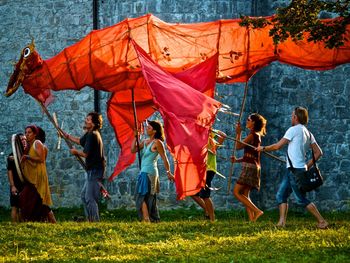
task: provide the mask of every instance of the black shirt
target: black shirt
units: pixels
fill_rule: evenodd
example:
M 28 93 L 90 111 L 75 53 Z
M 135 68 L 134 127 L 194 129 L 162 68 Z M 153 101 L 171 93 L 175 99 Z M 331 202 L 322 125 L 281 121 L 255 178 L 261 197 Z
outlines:
M 91 131 L 84 134 L 80 139 L 80 145 L 84 146 L 83 152 L 88 155 L 87 156 L 85 160 L 87 170 L 90 170 L 94 168 L 104 168 L 104 159 L 105 161 L 104 155 L 103 144 L 101 136 L 99 131 L 95 130 L 97 131 Z

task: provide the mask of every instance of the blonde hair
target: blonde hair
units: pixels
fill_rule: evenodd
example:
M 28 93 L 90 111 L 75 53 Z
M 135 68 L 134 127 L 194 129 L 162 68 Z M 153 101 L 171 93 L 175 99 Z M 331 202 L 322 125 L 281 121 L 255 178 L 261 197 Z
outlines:
M 303 125 L 306 125 L 308 122 L 308 113 L 307 109 L 299 106 L 295 108 L 294 111 L 295 116 L 297 116 L 298 120 L 299 123 Z

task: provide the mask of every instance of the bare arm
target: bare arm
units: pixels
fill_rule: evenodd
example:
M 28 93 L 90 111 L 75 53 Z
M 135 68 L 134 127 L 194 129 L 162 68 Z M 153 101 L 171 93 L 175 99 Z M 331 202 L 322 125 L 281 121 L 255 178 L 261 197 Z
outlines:
M 323 154 L 322 150 L 321 149 L 317 143 L 313 143 L 312 145 L 311 143 L 311 147 L 314 153 L 315 158 L 316 162 Z M 313 164 L 313 162 L 312 157 L 307 163 L 308 170 Z
M 80 138 L 78 137 L 73 136 L 65 132 L 63 132 L 63 136 L 69 140 L 76 144 L 81 145 L 80 142 Z M 76 148 L 71 148 L 70 151 L 71 154 L 83 157 L 84 158 L 88 157 L 87 156 L 87 154 L 80 150 L 74 149 Z
M 253 142 L 254 138 L 253 134 L 250 134 L 242 141 L 247 144 L 251 144 Z M 237 142 L 236 149 L 239 150 L 243 149 L 245 146 L 245 145 L 239 142 Z
M 225 140 L 227 135 L 223 132 L 221 131 L 217 131 L 218 137 L 217 141 L 219 145 L 222 145 Z
M 28 160 L 32 161 L 33 162 L 40 163 L 44 163 L 46 159 L 47 152 L 44 145 L 38 140 L 35 140 L 33 144 L 34 144 L 34 150 L 37 154 L 38 156 L 23 155 L 21 159 L 21 162 Z
M 135 153 L 142 149 L 143 149 L 144 145 L 144 140 L 142 141 L 139 140 L 139 150 L 137 149 L 136 136 L 135 136 L 132 143 L 131 150 L 132 153 Z
M 12 194 L 16 194 L 18 191 L 18 190 L 15 186 L 13 178 L 13 174 L 12 170 L 7 170 L 8 180 L 10 185 L 11 191 Z
M 281 139 L 281 140 L 274 144 L 267 146 L 260 146 L 255 149 L 258 151 L 267 151 L 265 152 L 271 151 L 275 151 L 280 149 L 285 145 L 289 143 L 289 140 L 288 140 L 284 138 Z
M 249 134 L 244 140 L 243 142 L 248 144 L 252 144 L 251 143 L 254 139 L 254 138 L 253 134 Z M 243 158 L 238 158 L 238 160 L 235 156 L 231 156 L 231 162 L 233 163 L 238 162 L 236 163 L 242 162 Z M 240 150 L 244 148 L 245 146 L 245 145 L 239 142 L 237 142 L 236 147 L 237 150 Z
M 170 181 L 174 181 L 174 175 L 172 174 L 170 170 L 170 165 L 167 156 L 166 156 L 163 142 L 159 141 L 161 140 L 156 140 L 155 143 L 156 149 L 161 157 L 163 161 L 167 174 L 168 178 Z
M 243 158 L 236 158 L 235 156 L 231 156 L 230 159 L 232 163 L 238 163 L 242 162 Z
M 74 148 L 70 149 L 71 154 L 80 156 L 84 158 L 86 158 L 88 154 L 80 150 L 75 149 L 77 148 Z
M 80 138 L 78 137 L 73 136 L 69 134 L 65 134 L 67 135 L 66 138 L 71 141 L 79 145 L 80 145 Z
M 41 163 L 45 162 L 46 158 L 46 152 L 45 147 L 40 141 L 36 140 L 37 141 L 34 141 L 35 146 L 34 149 L 36 152 L 38 156 L 39 157 L 32 157 L 31 160 Z
M 78 137 L 73 136 L 63 131 L 62 132 L 64 137 L 73 142 L 79 145 L 80 145 L 80 138 Z

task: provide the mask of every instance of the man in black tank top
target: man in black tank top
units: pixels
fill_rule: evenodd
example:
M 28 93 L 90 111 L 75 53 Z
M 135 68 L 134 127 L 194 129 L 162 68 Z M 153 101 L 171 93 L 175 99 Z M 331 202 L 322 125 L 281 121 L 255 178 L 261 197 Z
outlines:
M 84 206 L 85 214 L 89 222 L 100 221 L 99 215 L 98 202 L 100 194 L 101 181 L 103 178 L 105 167 L 105 161 L 103 143 L 99 130 L 102 128 L 102 116 L 95 112 L 90 112 L 85 119 L 85 125 L 86 133 L 80 138 L 66 134 L 66 137 L 70 140 L 82 146 L 84 150 L 78 150 L 74 148 L 71 149 L 71 153 L 85 158 L 86 172 L 86 178 L 81 195 Z

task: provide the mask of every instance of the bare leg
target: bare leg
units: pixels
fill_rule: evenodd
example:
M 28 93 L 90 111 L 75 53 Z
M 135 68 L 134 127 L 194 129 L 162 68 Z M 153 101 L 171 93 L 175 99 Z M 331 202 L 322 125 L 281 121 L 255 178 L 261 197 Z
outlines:
M 234 189 L 234 195 L 237 199 L 239 201 L 247 208 L 248 208 L 255 213 L 251 221 L 256 221 L 263 213 L 263 211 L 262 211 L 258 208 L 244 195 L 242 193 L 247 186 L 241 185 L 236 183 Z M 250 188 L 248 188 L 249 190 L 250 192 Z
M 52 211 L 51 210 L 48 214 L 48 221 L 51 223 L 57 223 L 57 222 L 54 215 Z
M 288 209 L 288 204 L 286 203 L 281 203 L 279 206 L 279 215 L 280 217 L 278 222 L 276 226 L 281 227 L 285 227 L 287 217 Z
M 246 208 L 245 206 L 248 215 L 249 221 L 253 221 L 254 219 L 254 217 L 255 215 L 253 210 L 246 206 Z M 243 191 L 243 195 L 247 197 L 247 199 L 249 199 L 251 201 L 249 194 L 250 194 L 250 189 L 248 188 L 244 188 Z
M 317 220 L 318 222 L 317 227 L 321 229 L 325 229 L 328 228 L 328 223 L 322 216 L 318 210 L 314 203 L 310 203 L 306 208 Z
M 11 210 L 11 216 L 12 222 L 19 222 L 19 215 L 17 207 L 12 207 Z
M 141 210 L 142 208 L 143 221 L 146 222 L 150 222 L 149 214 L 148 209 L 148 208 L 145 202 L 142 203 L 142 207 Z
M 194 201 L 202 208 L 203 208 L 204 211 L 206 216 L 209 214 L 207 210 L 205 201 L 200 197 L 198 196 L 191 196 Z
M 211 198 L 204 198 L 204 202 L 206 207 L 206 210 L 209 216 L 210 221 L 213 222 L 215 221 L 215 219 L 214 206 L 212 201 Z

